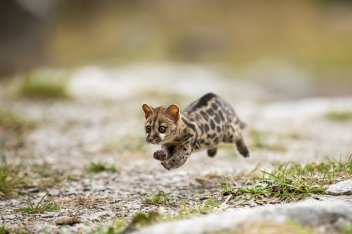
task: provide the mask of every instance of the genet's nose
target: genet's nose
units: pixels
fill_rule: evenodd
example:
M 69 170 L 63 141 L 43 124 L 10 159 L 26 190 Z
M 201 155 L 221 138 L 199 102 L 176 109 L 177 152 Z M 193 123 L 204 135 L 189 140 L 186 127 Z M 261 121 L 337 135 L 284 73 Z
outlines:
M 154 138 L 155 137 L 149 136 L 148 136 L 146 140 L 148 141 L 146 142 L 152 142 Z

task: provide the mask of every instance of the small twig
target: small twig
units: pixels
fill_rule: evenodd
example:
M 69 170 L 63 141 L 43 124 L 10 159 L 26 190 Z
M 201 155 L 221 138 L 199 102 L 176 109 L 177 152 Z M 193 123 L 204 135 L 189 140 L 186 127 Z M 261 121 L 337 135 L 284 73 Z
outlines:
M 226 200 L 222 203 L 217 212 L 223 209 L 223 208 L 230 199 L 231 199 L 232 195 L 231 193 Z

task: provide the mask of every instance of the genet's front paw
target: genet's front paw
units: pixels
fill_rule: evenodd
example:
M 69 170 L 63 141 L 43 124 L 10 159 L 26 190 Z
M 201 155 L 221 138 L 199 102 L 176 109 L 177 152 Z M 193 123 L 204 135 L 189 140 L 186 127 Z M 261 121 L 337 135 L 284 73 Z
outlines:
M 166 162 L 168 161 L 162 161 L 161 164 L 165 169 L 170 170 L 171 168 L 171 166 Z
M 155 154 L 153 155 L 154 159 L 162 161 L 166 160 L 166 158 L 167 156 L 165 151 L 163 150 L 159 150 L 153 153 Z

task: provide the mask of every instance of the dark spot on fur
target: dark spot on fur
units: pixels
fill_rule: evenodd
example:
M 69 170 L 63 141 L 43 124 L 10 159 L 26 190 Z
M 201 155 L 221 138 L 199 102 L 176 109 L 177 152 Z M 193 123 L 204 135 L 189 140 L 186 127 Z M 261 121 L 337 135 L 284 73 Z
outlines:
M 207 133 L 210 129 L 208 125 L 206 123 L 204 127 L 205 127 L 205 132 Z
M 210 120 L 210 122 L 212 130 L 215 130 L 215 126 L 216 128 L 214 121 L 212 120 Z
M 213 102 L 212 107 L 215 111 L 216 110 L 218 109 L 218 105 L 217 105 L 214 103 Z
M 209 139 L 210 138 L 211 139 L 215 137 L 216 136 L 215 132 L 214 134 L 209 135 L 211 134 L 207 134 L 207 138 Z
M 215 118 L 214 118 L 217 123 L 219 124 L 220 122 L 220 118 L 218 114 L 215 114 Z
M 209 118 L 207 114 L 203 111 L 200 112 L 200 113 L 203 117 L 205 120 L 206 121 L 208 121 Z
M 220 126 L 217 126 L 217 132 L 219 132 L 220 134 L 221 130 Z
M 183 132 L 185 135 L 187 133 L 187 129 L 184 129 Z
M 187 151 L 187 148 L 183 148 L 184 151 Z
M 184 125 L 188 125 L 186 126 L 190 128 L 194 131 L 196 131 L 196 128 L 194 124 L 190 123 L 186 120 L 182 118 L 182 121 L 186 124 Z
M 188 140 L 190 138 L 190 134 L 187 134 L 183 136 L 183 140 Z
M 206 111 L 210 116 L 214 115 L 214 113 L 213 109 L 207 109 Z
M 224 115 L 223 115 L 222 111 L 220 111 L 218 112 L 222 121 L 225 121 Z
M 205 129 L 205 125 L 202 125 L 200 126 L 201 134 L 203 134 Z
M 206 142 L 205 145 L 209 146 L 211 144 L 208 142 Z
M 200 142 L 202 144 L 204 144 L 205 140 L 203 139 L 201 139 Z
M 219 142 L 219 138 L 217 136 L 214 140 L 215 144 L 219 143 L 218 140 Z
M 191 109 L 196 109 L 200 108 L 204 106 L 207 106 L 209 101 L 212 100 L 212 99 L 217 97 L 218 96 L 212 93 L 209 93 L 201 97 L 198 101 L 194 102 L 194 107 Z
M 182 138 L 177 138 L 173 141 L 178 142 L 182 140 Z

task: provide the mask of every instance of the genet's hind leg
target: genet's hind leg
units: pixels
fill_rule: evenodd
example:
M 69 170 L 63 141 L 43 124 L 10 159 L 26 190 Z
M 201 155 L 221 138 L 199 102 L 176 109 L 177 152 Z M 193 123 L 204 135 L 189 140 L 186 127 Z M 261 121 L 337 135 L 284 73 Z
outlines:
M 239 153 L 245 157 L 249 157 L 250 156 L 249 151 L 246 145 L 245 144 L 244 140 L 241 134 L 238 139 L 237 139 L 235 143 L 236 143 L 237 149 L 239 152 Z
M 208 156 L 213 157 L 216 155 L 217 151 L 217 147 L 213 148 L 207 150 Z

